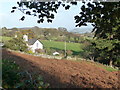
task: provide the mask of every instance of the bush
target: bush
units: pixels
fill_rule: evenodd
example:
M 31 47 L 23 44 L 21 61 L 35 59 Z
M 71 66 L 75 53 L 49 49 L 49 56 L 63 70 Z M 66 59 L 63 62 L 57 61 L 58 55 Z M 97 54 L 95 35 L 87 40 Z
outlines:
M 85 51 L 82 53 L 82 57 L 87 59 L 94 60 L 96 55 L 95 49 L 91 42 L 92 41 L 86 40 L 83 44 L 82 49 Z
M 36 49 L 35 52 L 37 53 L 44 54 L 45 52 L 45 50 L 41 49 Z
M 15 85 L 20 82 L 20 75 L 18 74 L 19 70 L 19 68 L 14 62 L 6 60 L 2 60 L 2 87 L 5 88 L 14 88 Z
M 45 53 L 49 54 L 47 55 L 52 55 L 54 51 L 55 52 L 57 50 L 50 48 L 45 48 Z
M 28 50 L 27 53 L 30 54 L 34 54 L 32 50 Z
M 67 50 L 67 55 L 71 56 L 73 53 L 71 50 Z
M 24 39 L 14 38 L 13 39 L 8 41 L 8 42 L 5 43 L 5 47 L 13 50 L 25 51 L 26 52 L 28 48 L 26 45 L 26 43 L 22 40 Z
M 91 60 L 97 61 L 101 63 L 111 65 L 109 66 L 116 65 L 114 66 L 119 66 L 120 63 L 119 52 L 116 48 L 119 48 L 115 46 L 115 42 L 117 44 L 120 42 L 116 40 L 97 39 L 94 40 L 86 40 L 88 41 L 84 43 L 83 50 L 84 50 L 83 55 L 84 58 L 87 58 Z
M 44 83 L 43 79 L 42 77 L 37 75 L 32 75 L 34 76 L 34 80 L 31 74 L 27 71 L 21 71 L 21 69 L 17 64 L 16 66 L 15 62 L 7 60 L 2 60 L 2 72 L 3 70 L 2 75 L 2 87 L 5 88 L 48 88 L 49 86 L 49 84 L 48 83 Z
M 115 66 L 120 67 L 120 55 L 114 63 Z

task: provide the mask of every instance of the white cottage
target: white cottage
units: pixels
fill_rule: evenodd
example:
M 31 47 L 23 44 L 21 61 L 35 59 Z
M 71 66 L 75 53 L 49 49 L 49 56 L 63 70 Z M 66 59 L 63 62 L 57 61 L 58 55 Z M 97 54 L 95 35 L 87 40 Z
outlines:
M 35 39 L 28 39 L 28 36 L 27 35 L 23 35 L 24 42 L 25 41 L 27 42 L 27 46 L 30 48 L 28 49 L 31 49 L 34 53 L 36 49 L 43 49 L 43 45 L 39 40 Z

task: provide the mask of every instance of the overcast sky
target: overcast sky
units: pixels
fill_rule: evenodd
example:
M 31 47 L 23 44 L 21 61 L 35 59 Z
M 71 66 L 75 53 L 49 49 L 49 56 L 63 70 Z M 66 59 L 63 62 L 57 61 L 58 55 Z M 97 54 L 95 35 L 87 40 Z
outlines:
M 52 23 L 49 23 L 45 22 L 41 24 L 38 24 L 37 21 L 38 18 L 37 17 L 25 15 L 19 11 L 18 10 L 14 12 L 16 13 L 11 13 L 12 8 L 13 6 L 17 6 L 17 4 L 16 4 L 18 0 L 0 0 L 0 28 L 4 27 L 11 28 L 15 27 L 19 28 L 28 27 L 32 27 L 36 26 L 46 28 L 53 28 L 64 27 L 68 29 L 69 30 L 70 30 L 74 29 L 76 24 L 75 23 L 74 16 L 78 14 L 79 14 L 80 10 L 80 8 L 82 5 L 82 3 L 77 3 L 79 4 L 71 7 L 70 8 L 69 10 L 66 10 L 62 7 L 61 6 L 58 10 L 58 12 L 59 13 L 55 14 L 55 17 Z M 92 27 L 93 26 L 89 25 L 86 27 L 81 27 L 80 30 L 84 29 L 83 30 L 83 31 L 87 30 L 88 32 L 90 29 L 90 32 Z M 25 20 L 23 21 L 18 20 L 24 15 L 25 17 L 26 16 Z

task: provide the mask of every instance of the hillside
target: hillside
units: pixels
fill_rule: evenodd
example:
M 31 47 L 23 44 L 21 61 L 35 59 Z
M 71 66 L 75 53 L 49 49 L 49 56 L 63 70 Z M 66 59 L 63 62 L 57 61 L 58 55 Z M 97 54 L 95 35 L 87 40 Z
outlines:
M 43 76 L 46 82 L 50 83 L 50 87 L 59 88 L 57 87 L 63 88 L 67 87 L 68 88 L 103 88 L 117 88 L 118 86 L 118 72 L 110 72 L 103 69 L 95 65 L 97 64 L 93 63 L 88 63 L 85 61 L 80 61 L 80 62 L 64 60 L 49 59 L 38 57 L 37 57 L 30 55 L 20 53 L 11 51 L 8 51 L 4 49 L 2 52 L 2 58 L 5 59 L 10 60 L 14 60 L 16 64 L 20 65 L 20 68 L 21 66 L 23 70 L 28 70 L 31 74 L 34 73 L 38 75 L 39 74 Z
M 0 42 L 8 42 L 6 41 L 13 39 L 10 37 L 0 36 Z
M 78 33 L 68 32 L 66 28 L 58 27 L 60 28 L 40 28 L 36 26 L 35 27 L 23 28 L 17 28 L 5 29 L 7 28 L 0 29 L 0 31 L 4 32 L 1 34 L 2 36 L 13 37 L 17 34 L 19 36 L 25 34 L 29 34 L 27 35 L 31 38 L 39 38 L 41 40 L 48 40 L 61 41 L 74 42 L 78 43 L 79 41 L 79 43 L 83 41 L 84 40 L 84 36 L 91 37 L 93 36 L 92 33 L 82 34 Z

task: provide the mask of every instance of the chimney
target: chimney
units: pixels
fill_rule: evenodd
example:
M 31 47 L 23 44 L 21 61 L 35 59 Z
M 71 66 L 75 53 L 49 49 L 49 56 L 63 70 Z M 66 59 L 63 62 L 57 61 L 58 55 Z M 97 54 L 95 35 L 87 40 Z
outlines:
M 28 35 L 23 35 L 23 37 L 24 41 L 28 41 Z
M 17 35 L 15 35 L 15 38 L 17 38 Z

